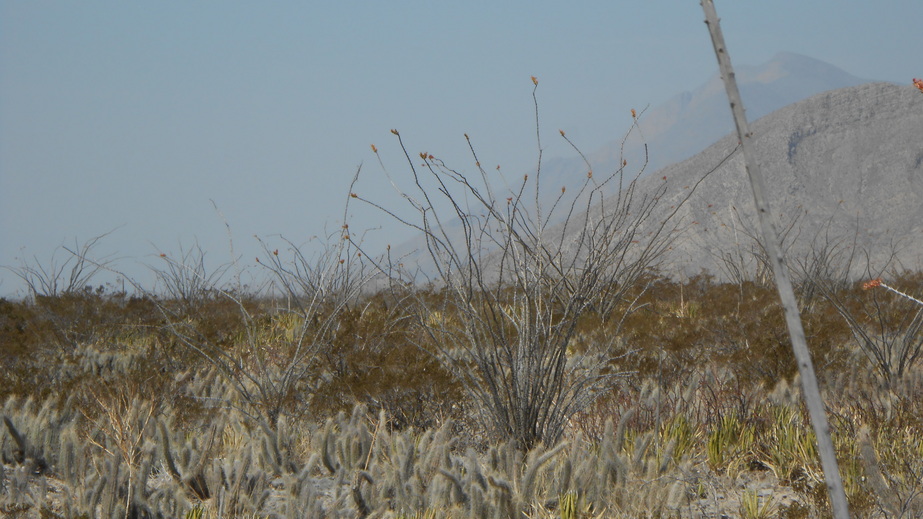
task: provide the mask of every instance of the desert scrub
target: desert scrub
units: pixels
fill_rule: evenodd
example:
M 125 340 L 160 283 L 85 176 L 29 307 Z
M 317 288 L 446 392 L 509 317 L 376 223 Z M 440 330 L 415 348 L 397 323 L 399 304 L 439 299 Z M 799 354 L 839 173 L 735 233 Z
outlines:
M 426 335 L 427 348 L 449 372 L 455 373 L 471 404 L 475 405 L 496 439 L 514 440 L 524 452 L 542 443 L 554 444 L 562 439 L 568 419 L 591 404 L 618 372 L 612 369 L 610 352 L 604 347 L 575 354 L 570 345 L 584 316 L 593 315 L 602 321 L 617 323 L 634 309 L 681 224 L 674 219 L 676 205 L 662 217 L 652 217 L 667 189 L 666 177 L 647 194 L 636 188 L 646 164 L 628 166 L 624 159 L 615 170 L 596 175 L 581 151 L 560 131 L 560 136 L 585 160 L 586 178 L 579 190 L 542 191 L 542 142 L 537 95 L 538 79 L 532 76 L 538 163 L 534 173 L 504 187 L 490 181 L 469 135 L 464 135 L 474 167 L 469 175 L 425 151 L 412 158 L 399 131 L 393 130 L 413 185 L 407 192 L 391 182 L 409 204 L 412 220 L 360 193 L 356 175 L 349 195 L 423 234 L 426 258 L 434 266 L 431 279 L 391 259 L 390 250 L 375 265 L 393 288 L 423 284 L 437 287 L 428 297 L 413 297 L 417 324 Z M 393 178 L 374 144 L 372 149 L 389 179 Z M 439 209 L 440 204 L 451 207 L 452 225 Z M 631 132 L 639 132 L 634 112 Z
M 646 306 L 625 319 L 622 330 L 658 333 L 631 335 L 637 357 L 648 358 L 652 365 L 609 386 L 602 398 L 569 421 L 561 443 L 525 451 L 483 435 L 476 409 L 462 398 L 449 413 L 426 400 L 439 384 L 427 380 L 430 359 L 416 349 L 424 336 L 395 298 L 368 296 L 333 337 L 344 349 L 324 361 L 356 376 L 325 377 L 327 404 L 300 415 L 281 414 L 275 428 L 264 428 L 250 416 L 250 408 L 219 369 L 174 343 L 160 326 L 119 326 L 117 322 L 157 322 L 123 298 L 87 314 L 101 339 L 75 344 L 70 355 L 58 358 L 59 343 L 33 343 L 51 362 L 41 374 L 17 374 L 22 364 L 13 364 L 13 375 L 33 380 L 4 401 L 3 414 L 16 430 L 0 423 L 0 460 L 4 464 L 0 503 L 7 512 L 48 510 L 72 518 L 107 510 L 122 517 L 127 509 L 179 518 L 197 506 L 206 513 L 288 517 L 352 517 L 367 508 L 369 517 L 434 512 L 441 517 L 490 517 L 518 510 L 532 517 L 557 517 L 574 494 L 582 517 L 635 517 L 656 511 L 666 516 L 699 517 L 706 513 L 740 514 L 739 497 L 759 480 L 771 481 L 778 513 L 824 514 L 828 505 L 817 498 L 817 459 L 812 457 L 796 377 L 769 385 L 760 377 L 740 372 L 774 353 L 752 349 L 748 359 L 714 353 L 690 367 L 679 360 L 695 354 L 684 350 L 681 337 L 698 337 L 689 348 L 721 343 L 720 323 L 760 316 L 748 301 L 738 309 L 739 290 L 712 281 L 683 284 L 655 280 L 639 300 Z M 848 374 L 832 362 L 823 376 L 838 454 L 842 460 L 850 505 L 858 513 L 916 514 L 920 492 L 920 431 L 923 424 L 923 373 L 916 365 L 897 381 L 885 384 L 864 355 L 846 342 L 838 345 L 831 357 L 855 353 Z M 267 348 L 283 348 L 304 323 L 279 300 L 250 299 L 251 330 Z M 219 300 L 204 303 L 196 320 L 228 348 L 247 339 L 238 308 Z M 615 323 L 590 318 L 579 323 L 582 340 L 607 340 Z M 422 400 L 417 417 L 391 413 L 389 407 Z M 34 311 L 32 303 L 10 303 L 10 318 Z M 438 322 L 443 327 L 455 326 L 453 310 L 447 307 Z M 701 305 L 694 319 L 683 315 L 691 297 Z M 380 359 L 388 378 L 378 379 L 369 364 Z M 628 371 L 634 357 L 620 358 L 617 369 Z M 390 376 L 401 390 L 382 393 Z M 156 406 L 151 420 L 141 428 L 151 403 Z M 817 303 L 808 315 L 832 311 Z

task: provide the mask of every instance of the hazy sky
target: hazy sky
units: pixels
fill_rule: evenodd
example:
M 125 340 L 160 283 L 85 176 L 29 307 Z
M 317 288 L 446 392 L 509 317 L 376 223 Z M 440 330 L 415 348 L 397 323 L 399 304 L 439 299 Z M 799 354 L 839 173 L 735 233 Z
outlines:
M 369 144 L 376 144 L 393 174 L 406 180 L 407 171 L 390 128 L 399 128 L 412 153 L 428 150 L 462 170 L 472 169 L 463 135 L 469 133 L 483 162 L 502 165 L 505 171 L 525 172 L 535 165 L 536 151 L 531 75 L 537 76 L 545 157 L 574 155 L 556 136 L 559 127 L 588 153 L 621 136 L 630 121 L 629 109 L 655 105 L 704 82 L 717 68 L 698 0 L 674 0 L 553 2 L 543 1 L 242 2 L 232 1 L 63 2 L 6 0 L 0 3 L 0 265 L 17 265 L 22 257 L 46 260 L 57 246 L 112 231 L 99 250 L 120 255 L 120 267 L 145 281 L 139 262 L 156 263 L 158 252 L 174 253 L 198 240 L 215 262 L 230 259 L 224 223 L 211 204 L 214 200 L 233 232 L 235 250 L 250 264 L 257 251 L 253 237 L 281 234 L 297 243 L 340 227 L 350 179 L 361 163 L 364 175 L 357 189 L 394 203 Z M 717 0 L 717 7 L 734 63 L 759 65 L 784 50 L 823 60 L 859 77 L 904 83 L 923 75 L 923 1 L 810 0 L 769 2 Z M 380 215 L 356 210 L 352 228 L 379 226 Z M 0 295 L 20 289 L 17 277 L 0 269 Z M 408 236 L 389 228 L 372 236 L 379 245 Z

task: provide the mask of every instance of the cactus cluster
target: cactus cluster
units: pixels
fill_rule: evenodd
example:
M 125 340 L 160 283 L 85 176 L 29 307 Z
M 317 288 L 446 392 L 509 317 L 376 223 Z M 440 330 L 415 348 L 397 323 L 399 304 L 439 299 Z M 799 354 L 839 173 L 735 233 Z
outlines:
M 565 361 L 574 364 L 606 347 L 613 372 L 633 372 L 612 381 L 593 403 L 565 421 L 561 441 L 524 448 L 523 444 L 497 434 L 476 403 L 459 391 L 446 395 L 445 372 L 424 352 L 425 338 L 388 298 L 376 296 L 354 311 L 344 312 L 328 347 L 309 357 L 311 383 L 270 413 L 264 411 L 278 402 L 260 395 L 286 372 L 264 363 L 262 371 L 247 371 L 264 356 L 282 359 L 305 320 L 270 302 L 253 302 L 248 323 L 219 303 L 187 318 L 241 369 L 230 373 L 190 353 L 162 321 L 151 317 L 147 303 L 110 296 L 0 304 L 0 342 L 7 368 L 0 372 L 0 516 L 81 518 L 178 517 L 562 518 L 748 516 L 811 517 L 825 514 L 820 466 L 800 398 L 798 377 L 786 370 L 777 312 L 765 304 L 765 290 L 755 286 L 732 287 L 695 279 L 684 285 L 656 279 L 638 302 L 644 306 L 614 327 L 591 318 L 579 324 Z M 834 311 L 818 303 L 806 322 L 824 371 L 825 397 L 850 507 L 857 517 L 915 517 L 923 513 L 923 374 L 915 364 L 898 378 L 882 376 Z M 679 293 L 703 303 L 693 319 L 676 300 Z M 920 285 L 918 275 L 894 283 L 903 287 Z M 433 321 L 450 327 L 451 308 Z M 257 384 L 246 378 L 269 374 Z
M 524 451 L 513 442 L 469 442 L 463 425 L 451 419 L 431 429 L 395 428 L 386 413 L 360 405 L 320 422 L 281 420 L 274 428 L 259 424 L 236 406 L 220 378 L 202 377 L 193 384 L 206 394 L 225 395 L 224 403 L 191 419 L 164 405 L 148 420 L 151 401 L 138 397 L 123 403 L 118 416 L 77 411 L 71 399 L 8 398 L 2 409 L 0 508 L 5 515 L 25 517 L 346 517 L 563 518 L 630 517 L 693 517 L 717 511 L 751 517 L 823 509 L 823 502 L 813 500 L 821 483 L 812 440 L 804 431 L 804 413 L 797 405 L 797 391 L 783 383 L 745 414 L 732 413 L 730 404 L 720 418 L 704 422 L 693 416 L 691 404 L 716 388 L 698 382 L 693 390 L 655 392 L 649 382 L 631 403 L 609 406 L 610 414 L 600 428 L 574 426 L 564 442 Z M 844 466 L 844 478 L 852 506 L 869 517 L 911 515 L 921 510 L 920 477 L 923 473 L 923 436 L 919 435 L 918 406 L 909 400 L 921 387 L 917 376 L 869 408 L 854 399 L 832 399 L 832 406 L 866 424 L 853 431 L 847 423 L 836 423 L 838 448 L 850 456 Z M 844 394 L 868 393 L 874 387 L 843 377 L 832 385 Z M 751 485 L 758 474 L 777 483 L 770 487 Z

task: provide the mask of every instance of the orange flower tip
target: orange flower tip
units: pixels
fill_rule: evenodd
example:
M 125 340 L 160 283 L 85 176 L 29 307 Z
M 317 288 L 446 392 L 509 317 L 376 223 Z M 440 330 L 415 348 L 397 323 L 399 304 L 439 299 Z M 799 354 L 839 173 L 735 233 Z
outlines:
M 663 175 L 662 180 L 666 181 L 664 180 L 667 180 L 667 178 L 668 177 L 664 176 Z
M 429 154 L 428 157 L 428 159 L 433 160 L 434 158 L 435 157 L 431 154 Z
M 636 118 L 637 114 L 635 109 L 631 109 L 631 114 L 632 118 Z
M 528 174 L 524 175 L 524 181 L 527 181 L 528 179 Z
M 350 196 L 353 198 L 358 198 L 358 195 L 355 193 L 350 193 Z
M 687 189 L 691 186 L 687 185 L 683 187 L 685 188 L 683 189 Z
M 421 152 L 419 155 L 421 158 L 425 160 L 427 157 L 427 153 L 425 152 Z
M 160 256 L 160 257 L 165 258 L 166 256 L 166 254 L 165 253 L 161 253 Z
M 589 179 L 593 177 L 593 172 L 591 169 L 587 174 L 587 178 Z
M 377 153 L 377 148 L 374 144 L 370 144 L 371 148 L 374 153 Z
M 397 129 L 390 129 L 391 133 L 395 135 L 399 135 L 399 133 Z
M 562 194 L 564 194 L 566 190 L 566 186 L 562 186 L 561 191 Z
M 867 282 L 862 285 L 863 290 L 868 290 L 882 285 L 882 278 L 876 278 Z
M 390 245 L 389 243 L 386 247 L 386 250 L 390 251 Z
M 622 165 L 623 167 L 627 166 L 627 160 L 625 159 L 623 159 Z
M 348 227 L 348 224 L 345 224 L 341 227 L 344 229 L 348 229 L 349 225 Z
M 256 263 L 260 263 L 260 260 L 257 256 L 255 259 Z
M 466 140 L 470 140 L 468 134 L 466 133 L 464 133 L 464 136 Z
M 345 263 L 345 259 L 340 259 L 339 262 L 341 264 Z
M 273 251 L 273 255 L 278 256 L 279 253 L 278 249 L 276 249 Z
M 531 76 L 531 79 L 534 85 L 537 86 L 538 82 L 538 78 L 535 76 Z
M 562 137 L 566 136 L 565 135 L 565 132 L 561 129 L 559 129 L 559 132 Z
M 480 167 L 480 165 L 479 161 L 476 161 L 475 163 L 476 167 Z
M 499 163 L 496 167 L 496 170 L 500 171 L 498 170 L 500 170 L 500 166 Z

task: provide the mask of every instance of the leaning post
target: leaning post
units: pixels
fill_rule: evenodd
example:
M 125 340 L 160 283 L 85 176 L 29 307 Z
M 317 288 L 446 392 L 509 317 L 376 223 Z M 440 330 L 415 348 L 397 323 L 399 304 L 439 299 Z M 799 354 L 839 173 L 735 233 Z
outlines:
M 818 450 L 835 519 L 849 519 L 848 504 L 839 470 L 825 409 L 804 332 L 795 295 L 784 261 L 779 237 L 766 196 L 765 181 L 752 154 L 752 136 L 747 121 L 732 65 L 723 38 L 713 0 L 701 0 L 708 27 L 736 126 L 753 195 L 764 244 L 770 260 L 802 382 L 804 399 L 816 434 Z

